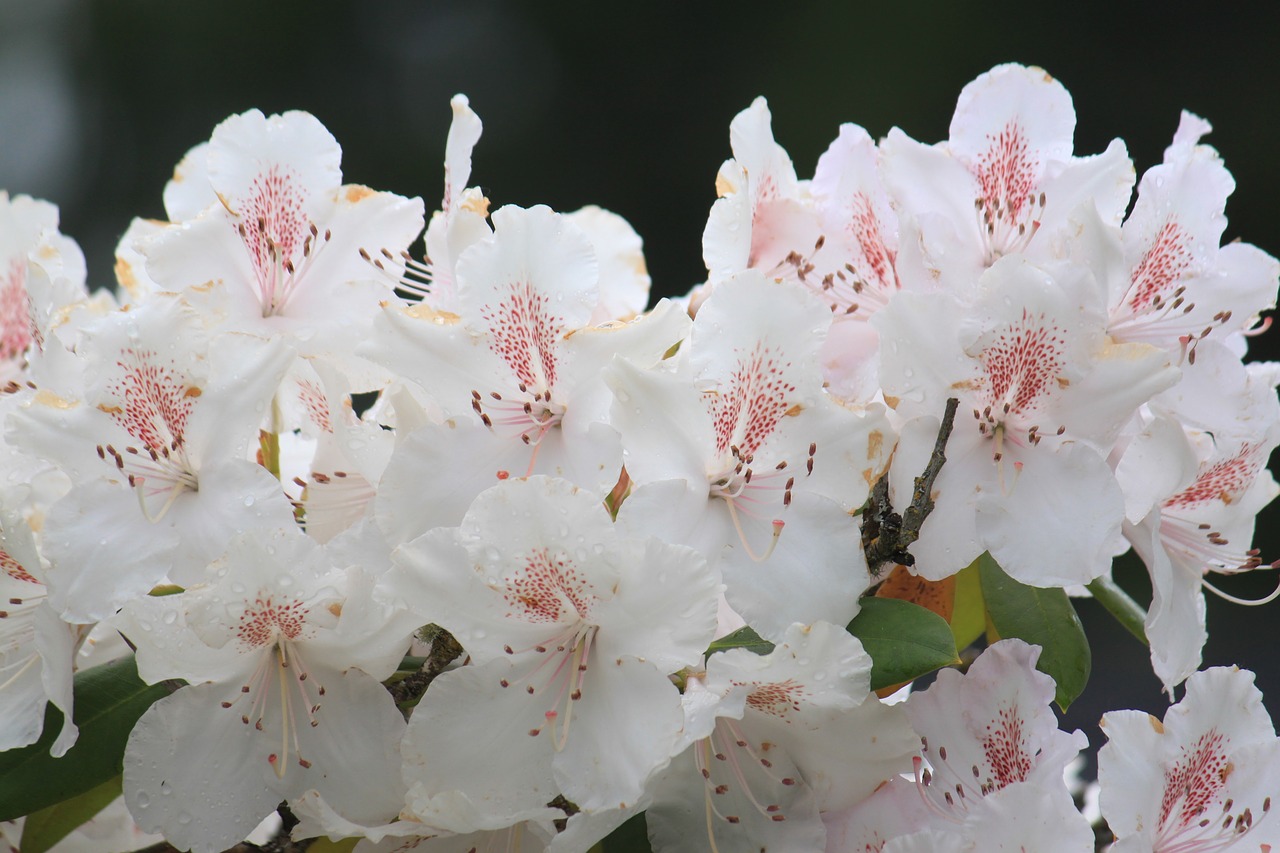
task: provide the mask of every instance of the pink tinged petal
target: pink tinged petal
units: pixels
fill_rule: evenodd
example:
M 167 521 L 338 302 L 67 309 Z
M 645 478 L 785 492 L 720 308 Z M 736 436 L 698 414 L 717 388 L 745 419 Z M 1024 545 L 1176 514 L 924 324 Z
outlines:
M 1253 686 L 1253 674 L 1231 668 L 1215 668 L 1191 675 L 1184 700 L 1169 710 L 1163 725 L 1152 718 L 1145 730 L 1136 712 L 1117 712 L 1105 715 L 1103 723 L 1111 741 L 1098 754 L 1104 815 L 1123 839 L 1126 829 L 1149 838 L 1154 849 L 1217 849 L 1235 839 L 1248 846 L 1275 844 L 1280 830 L 1269 818 L 1270 800 L 1261 794 L 1276 789 L 1278 744 L 1259 691 Z M 1133 796 L 1133 791 L 1147 791 L 1146 796 Z
M 825 812 L 822 817 L 827 829 L 827 853 L 846 853 L 850 851 L 883 851 L 897 839 L 922 831 L 932 816 L 914 784 L 902 778 L 895 778 L 880 787 L 870 796 L 849 808 Z M 959 836 L 938 834 L 934 840 L 954 839 L 958 844 L 963 841 Z M 919 849 L 927 851 L 948 849 L 944 847 L 927 846 Z
M 405 781 L 422 784 L 422 792 L 429 796 L 456 791 L 465 795 L 486 815 L 495 819 L 514 817 L 530 809 L 541 808 L 561 791 L 551 775 L 554 752 L 545 696 L 527 694 L 523 682 L 529 669 L 501 659 L 448 672 L 437 678 L 412 717 L 402 745 Z M 460 744 L 456 728 L 465 720 L 468 726 L 486 736 Z
M 849 251 L 848 262 L 854 270 L 846 270 L 856 283 L 849 285 L 855 290 L 860 307 L 866 302 L 869 310 L 863 310 L 864 317 L 883 304 L 900 285 L 896 269 L 898 240 L 897 221 L 878 170 L 876 145 L 864 129 L 856 125 L 843 124 L 837 138 L 819 159 L 811 186 L 816 205 L 821 209 L 828 228 L 838 228 L 837 234 L 843 232 Z
M 932 770 L 922 779 L 922 791 L 939 807 L 949 812 L 962 807 L 962 800 L 949 796 L 956 786 L 964 787 L 967 797 L 978 799 L 1008 786 L 1023 783 L 1060 785 L 1063 767 L 1088 743 L 1082 732 L 1062 733 L 1049 706 L 1054 688 L 1051 678 L 1033 669 L 1040 649 L 1017 640 L 1004 640 L 987 649 L 963 676 L 953 670 L 944 670 L 930 690 L 910 696 L 905 711 L 922 739 L 924 756 Z M 953 713 L 956 706 L 964 710 L 962 714 Z
M 968 164 L 982 180 L 984 194 L 991 199 L 1006 199 L 1015 204 L 1024 199 L 1044 173 L 1048 163 L 1067 161 L 1072 155 L 1075 114 L 1070 96 L 1062 85 L 1039 68 L 1008 64 L 994 67 L 963 88 L 951 123 L 949 149 Z
M 762 753 L 760 743 L 748 741 L 729 723 L 722 720 L 710 737 L 699 741 L 678 757 L 656 783 L 653 802 L 645 814 L 655 851 L 662 853 L 697 853 L 707 850 L 757 852 L 762 846 L 772 850 L 821 850 L 826 838 L 814 796 L 796 767 L 782 748 Z M 761 764 L 761 757 L 770 763 L 769 768 Z
M 1019 785 L 1002 788 L 974 803 L 960 832 L 970 840 L 969 850 L 1034 850 L 1049 853 L 1081 853 L 1095 848 L 1094 831 L 1088 820 L 1076 807 L 1065 786 L 1048 781 L 1045 785 Z
M 771 126 L 771 115 L 764 97 L 757 97 L 749 107 L 738 114 L 730 124 L 730 143 L 735 159 L 745 170 L 749 179 L 753 210 L 758 209 L 761 204 L 781 198 L 794 198 L 798 191 L 796 176 L 790 158 L 784 149 L 775 142 Z
M 520 381 L 534 380 L 540 368 L 544 379 L 555 380 L 545 372 L 555 367 L 538 363 L 554 355 L 555 346 L 564 333 L 586 325 L 598 299 L 598 269 L 591 243 L 585 234 L 560 215 L 543 206 L 523 209 L 509 205 L 494 212 L 494 237 L 470 248 L 458 262 L 459 295 L 464 319 L 490 334 L 490 346 L 497 351 Z

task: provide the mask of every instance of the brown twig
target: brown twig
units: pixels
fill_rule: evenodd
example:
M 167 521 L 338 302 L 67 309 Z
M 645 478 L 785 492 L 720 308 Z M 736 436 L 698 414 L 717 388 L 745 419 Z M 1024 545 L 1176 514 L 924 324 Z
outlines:
M 868 567 L 874 580 L 878 578 L 886 564 L 914 565 L 914 558 L 908 549 L 919 537 L 921 527 L 934 508 L 932 492 L 935 481 L 946 460 L 945 448 L 953 428 L 955 415 L 958 408 L 958 398 L 948 398 L 933 451 L 923 473 L 915 478 L 911 502 L 901 515 L 893 510 L 889 495 L 889 471 L 885 471 L 874 485 L 863 513 L 862 544 Z

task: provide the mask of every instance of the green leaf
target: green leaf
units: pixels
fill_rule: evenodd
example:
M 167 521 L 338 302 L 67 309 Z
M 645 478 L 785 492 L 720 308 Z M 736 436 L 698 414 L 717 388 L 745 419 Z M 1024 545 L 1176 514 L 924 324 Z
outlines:
M 35 745 L 0 753 L 0 820 L 7 820 L 39 811 L 91 790 L 120 773 L 126 740 L 135 723 L 149 706 L 170 692 L 164 685 L 147 686 L 138 678 L 135 659 L 131 656 L 76 673 L 74 687 L 74 719 L 80 730 L 77 743 L 60 759 L 51 758 L 48 751 L 61 726 L 62 714 L 51 706 L 47 709 L 42 737 Z
M 909 602 L 888 598 L 865 597 L 861 601 L 861 611 L 848 626 L 849 632 L 860 640 L 873 661 L 871 688 L 876 690 L 906 682 L 945 666 L 960 663 L 949 624 L 930 610 Z
M 955 576 L 956 582 L 951 628 L 957 650 L 963 650 L 981 636 L 986 628 L 986 614 L 983 599 L 978 564 L 976 560 Z
M 628 819 L 600 842 L 591 849 L 597 853 L 643 853 L 651 853 L 652 848 L 648 838 L 646 818 L 643 812 Z
M 759 655 L 767 654 L 773 651 L 775 645 L 763 639 L 753 630 L 749 627 L 744 627 L 732 633 L 712 642 L 707 651 L 708 656 L 715 653 L 735 648 L 745 648 Z
M 1054 678 L 1056 686 L 1055 702 L 1064 710 L 1081 694 L 1088 680 L 1091 668 L 1091 654 L 1083 628 L 1067 594 L 1061 589 L 1031 587 L 1010 578 L 989 554 L 984 553 L 979 559 L 981 583 L 987 611 L 994 631 L 1000 638 L 1017 638 L 1043 648 L 1036 668 Z
M 20 850 L 30 853 L 44 853 L 76 829 L 91 819 L 122 793 L 122 775 L 117 775 L 100 785 L 72 798 L 29 815 L 24 824 Z

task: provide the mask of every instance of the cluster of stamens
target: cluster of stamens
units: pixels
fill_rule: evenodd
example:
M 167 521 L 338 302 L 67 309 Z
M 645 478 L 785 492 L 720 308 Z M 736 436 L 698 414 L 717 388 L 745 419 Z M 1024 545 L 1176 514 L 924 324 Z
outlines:
M 787 460 L 780 461 L 767 473 L 756 477 L 753 466 L 755 454 L 745 453 L 736 445 L 730 445 L 729 468 L 710 479 L 710 495 L 724 500 L 745 551 L 751 559 L 760 562 L 768 558 L 776 546 L 785 523 L 781 518 L 771 520 L 772 536 L 766 551 L 758 555 L 750 546 L 738 514 L 759 520 L 751 505 L 763 502 L 750 490 L 777 489 L 777 479 L 786 476 L 782 488 L 782 507 L 789 507 L 792 501 L 795 478 L 788 470 L 789 464 Z M 805 463 L 805 477 L 813 474 L 816 443 L 810 443 Z M 747 502 L 746 508 L 740 505 Z
M 314 266 L 314 260 L 332 239 L 331 229 L 326 229 L 322 234 L 314 223 L 309 223 L 308 231 L 301 248 L 301 257 L 296 264 L 288 251 L 267 232 L 267 223 L 265 217 L 259 217 L 257 221 L 258 235 L 250 235 L 243 221 L 238 223 L 237 232 L 248 247 L 256 236 L 266 248 L 265 267 L 258 270 L 260 298 L 263 318 L 282 313 L 288 301 L 297 290 L 309 269 Z
M 576 622 L 548 641 L 523 650 L 517 650 L 508 645 L 504 646 L 504 652 L 508 655 L 531 651 L 543 657 L 516 683 L 525 682 L 524 690 L 531 697 L 548 688 L 556 688 L 555 696 L 544 715 L 545 724 L 528 730 L 529 737 L 538 737 L 545 731 L 551 731 L 554 748 L 559 753 L 567 744 L 575 704 L 582 698 L 589 666 L 591 652 L 598 627 L 584 622 Z M 499 683 L 504 690 L 510 688 L 514 683 L 504 677 Z M 553 660 L 554 667 L 548 676 L 545 671 Z M 540 685 L 535 683 L 542 677 Z
M 184 491 L 198 491 L 198 478 L 193 471 L 184 451 L 183 440 L 174 437 L 168 444 L 153 448 L 140 449 L 132 446 L 126 447 L 123 454 L 110 444 L 95 446 L 99 458 L 109 462 L 125 476 L 130 487 L 135 491 L 144 516 L 154 523 L 161 520 Z M 158 511 L 152 512 L 147 500 L 158 495 L 166 495 L 165 500 Z
M 752 745 L 735 720 L 720 717 L 711 735 L 692 746 L 695 765 L 704 781 L 708 838 L 710 849 L 715 853 L 719 850 L 716 840 L 714 819 L 733 825 L 742 824 L 743 814 L 725 812 L 721 805 L 727 795 L 734 792 L 762 817 L 775 823 L 787 820 L 781 805 L 756 795 L 747 776 L 749 770 L 763 773 L 766 785 L 793 787 L 798 784 L 798 778 L 779 773 L 765 753 L 773 749 L 774 744 L 762 741 L 758 747 Z
M 277 641 L 271 653 L 262 655 L 258 665 L 235 699 L 219 703 L 223 709 L 233 709 L 245 696 L 249 696 L 249 707 L 240 714 L 241 723 L 260 732 L 264 731 L 264 715 L 270 694 L 273 670 L 280 692 L 281 714 L 281 749 L 268 755 L 268 760 L 279 779 L 284 777 L 291 753 L 297 756 L 297 764 L 305 770 L 313 765 L 302 753 L 298 737 L 299 726 L 304 720 L 309 728 L 316 728 L 320 723 L 316 716 L 326 692 L 324 686 L 311 680 L 309 671 L 290 643 L 282 639 Z M 299 700 L 292 699 L 291 694 L 296 689 Z M 296 709 L 299 704 L 304 709 L 300 715 Z
M 1203 814 L 1209 809 L 1202 804 L 1190 814 L 1182 813 L 1192 798 L 1193 789 L 1189 784 L 1179 798 L 1176 806 L 1161 822 L 1155 846 L 1158 850 L 1185 853 L 1220 850 L 1232 845 L 1269 815 L 1271 804 L 1270 796 L 1264 799 L 1261 807 L 1262 817 L 1255 821 L 1251 807 L 1246 805 L 1238 811 L 1234 811 L 1236 805 L 1233 798 L 1226 799 L 1222 805 L 1219 817 Z M 1269 846 L 1263 845 L 1261 849 L 1266 850 Z
M 550 430 L 559 425 L 565 412 L 565 407 L 553 401 L 551 389 L 530 392 L 528 385 L 522 381 L 518 386 L 520 394 L 528 396 L 522 401 L 505 398 L 501 393 L 494 391 L 486 396 L 474 388 L 471 393 L 471 406 L 484 425 L 491 430 L 498 428 L 515 428 L 522 443 L 535 449 L 530 462 L 528 474 L 532 473 L 538 446 Z M 492 409 L 497 417 L 491 416 L 486 409 Z
M 407 250 L 397 254 L 384 247 L 372 252 L 362 247 L 358 250 L 361 258 L 390 280 L 401 295 L 420 300 L 432 294 L 432 284 L 436 276 L 429 259 L 425 262 L 416 260 Z
M 298 499 L 290 498 L 298 521 L 303 529 L 325 525 L 336 519 L 358 518 L 376 494 L 376 489 L 363 475 L 343 471 L 334 471 L 330 474 L 312 471 L 310 483 L 296 476 L 292 482 L 303 491 Z
M 990 265 L 1003 256 L 1024 251 L 1040 227 L 1046 204 L 1046 197 L 1043 191 L 1037 195 L 1031 194 L 1022 200 L 979 197 L 975 199 L 975 210 L 986 244 L 986 264 Z

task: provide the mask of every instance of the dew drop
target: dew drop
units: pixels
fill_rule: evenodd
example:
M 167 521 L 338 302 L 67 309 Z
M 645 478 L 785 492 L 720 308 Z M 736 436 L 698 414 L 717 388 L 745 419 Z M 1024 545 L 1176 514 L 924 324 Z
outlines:
M 615 395 L 618 401 L 625 403 L 630 401 L 630 395 L 626 391 L 620 390 L 615 391 Z
M 144 792 L 139 792 L 137 798 L 137 805 L 142 809 L 148 808 L 150 804 L 150 796 Z
M 177 620 L 178 615 L 176 611 L 172 610 L 168 610 L 163 613 L 162 620 L 166 625 L 173 625 Z
M 814 673 L 813 678 L 816 681 L 824 681 L 827 677 L 827 672 L 820 670 Z
M 245 593 L 246 589 L 243 583 L 237 582 L 233 582 L 230 586 L 231 591 L 237 595 L 241 595 Z
M 173 785 L 166 780 L 161 782 L 159 788 L 161 795 L 170 795 L 173 791 Z
M 252 495 L 249 495 L 244 498 L 243 503 L 245 507 L 253 507 L 255 500 Z
M 190 814 L 185 812 L 181 812 L 178 816 L 178 820 L 179 824 L 183 825 L 187 825 L 191 822 L 192 818 Z

